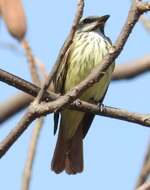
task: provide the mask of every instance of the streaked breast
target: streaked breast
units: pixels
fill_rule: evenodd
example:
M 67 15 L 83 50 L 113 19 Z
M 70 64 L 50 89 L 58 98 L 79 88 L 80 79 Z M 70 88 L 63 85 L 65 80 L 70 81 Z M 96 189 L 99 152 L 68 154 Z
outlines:
M 111 46 L 111 45 L 107 39 L 100 35 L 96 32 L 82 32 L 75 35 L 71 53 L 70 54 L 68 61 L 68 70 L 66 78 L 65 87 L 65 91 L 69 90 L 75 86 L 87 77 L 92 70 L 96 65 L 101 64 L 101 62 L 103 58 L 108 52 Z M 101 85 L 103 86 L 107 86 L 108 85 L 104 83 L 109 83 L 110 77 L 109 76 L 111 73 L 113 69 L 111 67 L 106 74 L 105 79 L 106 80 L 103 80 Z M 100 84 L 96 84 L 96 86 L 98 85 Z M 98 94 L 99 92 L 95 93 Z M 104 88 L 106 87 L 101 87 Z

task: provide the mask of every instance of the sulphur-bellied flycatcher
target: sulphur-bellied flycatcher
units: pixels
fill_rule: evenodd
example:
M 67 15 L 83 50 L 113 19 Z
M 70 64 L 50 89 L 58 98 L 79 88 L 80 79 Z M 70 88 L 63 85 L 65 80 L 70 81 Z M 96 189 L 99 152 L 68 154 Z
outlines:
M 101 63 L 103 58 L 108 52 L 111 47 L 111 43 L 108 37 L 105 36 L 104 31 L 105 24 L 110 15 L 106 15 L 101 17 L 93 16 L 95 17 L 88 17 L 81 20 L 77 28 L 72 44 L 66 53 L 60 65 L 57 73 L 54 80 L 54 84 L 55 92 L 58 93 L 64 94 L 74 87 L 87 77 L 94 67 Z M 69 174 L 75 174 L 83 171 L 83 140 L 94 118 L 93 114 L 65 109 L 61 111 L 61 118 L 60 122 L 58 138 L 56 146 L 51 165 L 52 170 L 58 173 L 62 172 L 64 170 Z M 103 78 L 98 82 L 84 92 L 80 97 L 81 100 L 87 101 L 92 103 L 99 102 L 101 103 L 104 97 L 111 79 L 111 77 L 114 67 L 113 63 L 108 69 Z M 55 114 L 55 128 L 57 128 L 58 120 Z

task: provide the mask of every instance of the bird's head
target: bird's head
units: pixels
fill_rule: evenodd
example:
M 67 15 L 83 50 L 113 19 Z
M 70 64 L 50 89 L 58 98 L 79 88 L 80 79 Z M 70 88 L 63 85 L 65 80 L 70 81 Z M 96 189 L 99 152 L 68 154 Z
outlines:
M 92 31 L 99 30 L 103 33 L 104 33 L 104 29 L 106 21 L 107 21 L 110 16 L 111 15 L 105 15 L 100 17 L 98 16 L 90 16 L 83 19 L 82 18 L 78 26 L 78 31 L 81 32 L 88 32 Z

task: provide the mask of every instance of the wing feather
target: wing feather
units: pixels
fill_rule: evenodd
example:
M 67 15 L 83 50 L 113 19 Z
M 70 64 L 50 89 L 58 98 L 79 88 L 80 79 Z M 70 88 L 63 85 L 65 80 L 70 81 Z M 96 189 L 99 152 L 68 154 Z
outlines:
M 56 93 L 60 93 L 63 94 L 64 92 L 64 86 L 66 78 L 66 76 L 68 68 L 68 60 L 71 49 L 71 46 L 70 46 L 63 58 L 61 63 L 60 64 L 57 72 L 53 82 L 54 84 L 54 90 Z
M 70 46 L 62 60 L 62 61 L 59 66 L 58 70 L 55 76 L 53 81 L 54 87 L 54 92 L 62 94 L 64 93 L 64 86 L 66 78 L 66 76 L 68 68 L 68 62 L 67 62 L 71 48 L 71 46 Z M 56 134 L 58 126 L 59 120 L 59 112 L 58 112 L 54 114 L 54 135 Z

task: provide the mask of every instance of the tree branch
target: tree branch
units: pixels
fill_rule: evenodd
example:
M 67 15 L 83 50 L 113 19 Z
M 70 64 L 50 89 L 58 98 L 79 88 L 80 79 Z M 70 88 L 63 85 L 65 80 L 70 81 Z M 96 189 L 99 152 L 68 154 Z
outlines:
M 93 113 L 93 114 L 107 117 L 121 120 L 139 124 L 145 126 L 150 127 L 150 114 L 142 114 L 138 113 L 130 112 L 126 110 L 102 105 L 101 107 L 98 106 L 84 101 L 78 100 L 78 101 L 71 104 L 70 105 L 68 104 L 65 106 L 60 108 L 62 109 L 67 107 L 67 109 L 75 110 L 85 112 Z M 58 109 L 59 105 L 61 102 L 60 100 L 64 98 L 62 95 L 62 97 L 51 103 L 41 103 L 39 106 L 35 104 L 34 107 L 36 116 L 44 116 L 48 114 L 53 112 L 53 111 Z
M 41 130 L 43 125 L 44 119 L 45 118 L 41 118 L 37 120 L 36 120 L 35 124 L 35 128 L 33 128 L 32 134 L 30 142 L 28 151 L 27 158 L 24 169 L 22 180 L 22 188 L 20 189 L 24 190 L 28 190 L 30 186 L 30 183 L 32 174 L 32 170 L 35 157 L 36 153 L 36 149 L 38 142 Z
M 17 125 L 14 129 L 12 129 L 10 133 L 8 135 L 0 144 L 0 159 L 3 156 L 12 145 L 21 135 L 27 128 L 31 122 L 35 119 L 35 117 L 32 112 L 27 112 Z
M 23 89 L 25 93 L 26 92 L 27 92 L 31 95 L 35 97 L 36 97 L 38 92 L 40 88 L 34 85 L 33 84 L 26 81 L 20 78 L 18 79 L 19 78 L 15 76 L 14 82 L 15 80 L 15 87 L 16 85 L 19 89 Z M 47 100 L 47 101 L 51 100 L 55 100 L 59 97 L 57 96 L 59 95 L 52 93 L 52 97 L 50 92 L 50 94 L 48 93 L 46 93 L 44 99 L 42 100 Z M 89 110 L 89 107 L 90 106 L 88 105 L 91 105 L 90 109 L 92 110 L 92 106 L 93 106 L 95 105 L 89 104 L 88 104 L 87 108 L 86 106 L 85 103 L 81 101 L 81 105 L 83 105 L 84 106 L 85 104 L 85 110 L 86 112 L 86 109 Z M 80 111 L 84 111 L 84 110 L 81 110 L 82 107 L 79 105 L 77 106 L 76 107 L 76 108 L 74 107 L 74 109 L 76 109 L 78 109 Z M 8 80 L 9 79 L 12 78 L 9 75 L 10 75 L 12 74 L 6 73 L 6 79 L 8 74 Z M 71 108 L 69 109 L 73 109 L 73 108 L 73 107 L 69 107 Z M 3 118 L 1 114 L 0 117 L 1 118 Z M 0 122 L 3 122 L 3 120 L 0 120 Z M 97 107 L 95 110 L 96 113 L 97 109 Z M 6 81 L 8 81 L 7 78 Z M 0 72 L 1 74 L 1 69 Z M 46 104 L 45 106 L 47 107 Z M 23 88 L 24 86 L 24 90 Z M 144 116 L 146 116 L 145 114 Z M 111 117 L 110 115 L 109 117 Z M 3 71 L 2 72 L 3 74 Z M 13 84 L 14 86 L 14 83 Z M 17 101 L 17 98 L 16 99 Z M 26 100 L 25 101 L 26 103 Z M 28 100 L 27 101 L 28 103 Z
M 114 71 L 112 79 L 113 81 L 124 80 L 132 79 L 142 74 L 150 71 L 150 56 L 148 55 L 139 59 L 132 61 L 128 63 L 122 64 L 117 64 Z M 0 106 L 3 111 L 4 112 L 0 112 L 0 124 L 1 124 L 14 115 L 18 112 L 25 108 L 30 104 L 33 99 L 33 98 L 23 93 L 15 96 L 9 100 L 5 101 L 5 102 L 0 104 Z M 0 80 L 9 84 L 19 89 L 23 89 L 23 91 L 35 97 L 37 96 L 37 91 L 38 93 L 40 88 L 39 88 L 28 82 L 10 73 L 0 70 Z M 55 97 L 51 97 L 51 98 L 47 96 L 47 100 L 53 100 L 54 98 Z M 13 78 L 13 83 L 11 83 L 12 81 Z M 4 78 L 2 77 L 5 76 Z
M 135 190 L 150 190 L 150 182 L 147 182 L 145 183 Z
M 147 180 L 150 173 L 150 143 L 149 143 L 147 151 L 145 157 L 142 168 L 141 169 L 140 174 L 138 178 L 138 180 L 136 186 L 137 188 L 143 185 Z
M 1 111 L 0 114 L 0 124 L 1 124 L 20 111 L 21 111 L 29 105 L 33 99 L 33 97 L 29 95 L 22 93 L 20 93 L 2 103 L 0 103 L 0 109 L 4 111 Z
M 28 149 L 27 157 L 24 168 L 22 182 L 22 190 L 29 190 L 31 179 L 32 174 L 32 170 L 36 154 L 37 143 L 38 143 L 40 133 L 44 122 L 44 118 L 40 118 L 36 120 L 35 124 L 36 124 L 33 130 L 31 139 L 30 140 L 29 151 Z M 25 40 L 23 40 L 22 44 L 26 54 L 27 59 L 29 63 L 29 68 L 32 79 L 32 82 L 39 86 L 41 86 L 41 80 L 37 69 L 35 57 L 33 55 L 32 50 L 29 45 L 29 43 Z
M 25 114 L 25 118 L 21 120 L 18 124 L 0 144 L 0 159 L 12 145 L 27 128 L 30 123 L 36 118 L 47 115 L 49 113 L 51 113 L 59 107 L 60 101 L 64 97 L 60 97 L 60 98 L 50 103 L 46 104 L 47 103 L 42 103 L 39 105 L 34 103 L 34 105 L 30 107 L 29 111 Z M 107 117 L 114 118 L 139 124 L 145 126 L 150 127 L 150 114 L 141 114 L 137 113 L 129 112 L 125 110 L 106 106 L 102 106 L 101 108 L 95 105 L 83 101 L 79 101 L 76 105 L 76 102 L 71 105 L 67 105 L 67 108 L 85 112 L 94 113 L 95 115 L 99 115 Z M 34 106 L 34 111 L 33 109 Z
M 55 64 L 54 65 L 54 66 L 49 74 L 48 78 L 46 79 L 44 84 L 42 86 L 37 98 L 37 102 L 39 102 L 40 103 L 44 94 L 45 91 L 47 90 L 51 83 L 53 79 L 53 78 L 55 75 L 62 60 L 64 56 L 72 42 L 76 29 L 77 26 L 82 16 L 84 7 L 84 0 L 78 0 L 77 8 L 75 17 L 73 23 L 71 30 L 67 39 L 64 44 L 64 45 L 60 51 L 60 52 L 57 59 Z
M 136 60 L 125 64 L 119 64 L 117 65 L 113 74 L 112 80 L 116 81 L 117 80 L 132 79 L 142 74 L 150 71 L 150 56 L 148 55 Z
M 5 82 L 5 83 L 14 87 L 22 91 L 27 93 L 28 94 L 33 96 L 36 97 L 38 93 L 40 90 L 41 89 L 37 86 L 23 79 L 21 79 L 21 78 L 14 75 L 1 69 L 0 70 L 0 81 Z M 56 98 L 56 94 L 52 92 L 45 92 L 43 98 L 43 100 L 48 101 L 54 100 Z
M 41 81 L 40 83 L 40 77 L 38 73 L 36 65 L 36 61 L 33 55 L 32 50 L 28 42 L 24 39 L 22 42 L 22 45 L 25 52 L 25 54 L 29 63 L 30 73 L 32 78 L 32 82 L 38 85 L 40 85 Z

